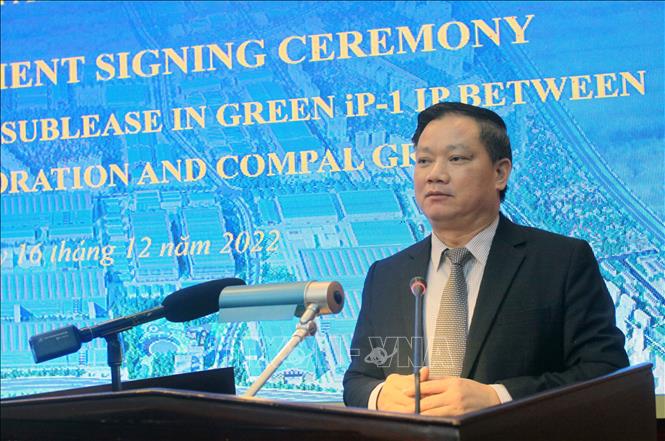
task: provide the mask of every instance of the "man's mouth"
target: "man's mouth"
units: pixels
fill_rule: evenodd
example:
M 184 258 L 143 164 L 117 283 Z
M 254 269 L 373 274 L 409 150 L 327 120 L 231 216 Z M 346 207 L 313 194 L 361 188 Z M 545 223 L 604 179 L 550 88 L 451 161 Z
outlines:
M 452 194 L 447 192 L 441 191 L 430 191 L 425 194 L 425 196 L 426 198 L 431 197 L 452 197 Z

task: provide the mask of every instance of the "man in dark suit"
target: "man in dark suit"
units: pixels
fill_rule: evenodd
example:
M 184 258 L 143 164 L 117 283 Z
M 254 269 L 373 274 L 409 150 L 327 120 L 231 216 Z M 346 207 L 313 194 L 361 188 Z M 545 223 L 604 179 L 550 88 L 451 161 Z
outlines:
M 416 150 L 414 185 L 417 202 L 432 226 L 433 234 L 417 244 L 371 266 L 365 282 L 362 305 L 352 343 L 352 362 L 344 377 L 344 397 L 346 405 L 401 412 L 414 412 L 413 346 L 414 302 L 408 283 L 413 276 L 428 275 L 423 315 L 427 366 L 421 373 L 421 413 L 428 415 L 456 415 L 609 373 L 628 364 L 622 332 L 615 327 L 614 308 L 591 248 L 586 242 L 514 224 L 499 212 L 512 167 L 511 149 L 504 121 L 492 111 L 460 103 L 439 103 L 421 112 L 413 139 Z

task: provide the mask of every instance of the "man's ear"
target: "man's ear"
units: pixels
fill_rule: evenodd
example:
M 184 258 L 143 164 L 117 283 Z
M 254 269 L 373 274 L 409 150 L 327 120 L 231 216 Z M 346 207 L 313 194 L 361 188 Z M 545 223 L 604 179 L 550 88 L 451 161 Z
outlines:
M 495 162 L 494 167 L 496 175 L 496 184 L 497 190 L 503 190 L 506 188 L 509 177 L 512 170 L 512 163 L 510 159 L 506 158 L 503 158 Z

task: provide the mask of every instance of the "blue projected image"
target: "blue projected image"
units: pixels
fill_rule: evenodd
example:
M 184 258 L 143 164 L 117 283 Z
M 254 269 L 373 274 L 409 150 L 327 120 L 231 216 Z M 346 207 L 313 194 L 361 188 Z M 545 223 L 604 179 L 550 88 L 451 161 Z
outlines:
M 78 353 L 35 365 L 27 340 L 33 335 L 72 324 L 86 326 L 154 307 L 175 290 L 215 278 L 240 277 L 249 284 L 312 280 L 339 280 L 348 297 L 340 315 L 320 317 L 318 334 L 302 345 L 271 379 L 259 396 L 314 401 L 341 401 L 341 379 L 350 361 L 350 340 L 360 306 L 363 282 L 368 266 L 428 236 L 430 228 L 413 197 L 410 142 L 418 111 L 436 99 L 462 100 L 492 108 L 506 120 L 513 147 L 514 169 L 502 211 L 516 222 L 584 239 L 592 245 L 616 308 L 631 363 L 653 362 L 657 394 L 665 394 L 665 183 L 663 49 L 663 2 L 605 2 L 44 2 L 2 5 L 2 64 L 46 59 L 41 71 L 33 64 L 26 72 L 32 83 L 4 71 L 0 107 L 3 126 L 0 169 L 3 179 L 0 203 L 2 397 L 110 382 L 104 341 L 86 343 Z M 124 332 L 124 380 L 234 366 L 239 391 L 249 386 L 292 333 L 295 321 L 274 321 L 221 324 L 212 316 L 180 324 L 158 321 Z M 110 136 L 66 137 L 62 118 L 68 118 L 72 133 L 97 114 L 96 131 L 108 130 Z M 459 28 L 442 44 L 435 31 L 452 20 L 469 26 L 468 42 Z M 472 27 L 475 19 L 493 26 L 500 17 L 500 35 L 485 34 Z M 343 47 L 338 34 L 355 31 L 345 38 L 364 38 L 356 48 Z M 312 35 L 331 34 L 327 48 L 315 49 Z M 59 123 L 57 136 L 35 122 L 51 118 Z M 372 29 L 384 29 L 382 43 L 369 44 Z M 67 59 L 51 75 L 49 59 Z M 639 33 L 613 32 L 616 26 L 642 29 Z M 5 122 L 16 122 L 14 138 L 5 128 Z M 225 66 L 224 50 L 234 48 Z M 131 58 L 148 49 L 135 64 Z

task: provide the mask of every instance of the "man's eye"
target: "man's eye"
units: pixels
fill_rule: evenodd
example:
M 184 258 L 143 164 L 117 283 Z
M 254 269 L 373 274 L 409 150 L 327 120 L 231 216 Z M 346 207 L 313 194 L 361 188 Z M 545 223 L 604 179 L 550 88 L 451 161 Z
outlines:
M 417 161 L 418 164 L 426 164 L 430 162 L 429 158 L 418 158 Z
M 452 156 L 450 159 L 451 162 L 459 162 L 467 159 L 466 157 L 462 156 Z

